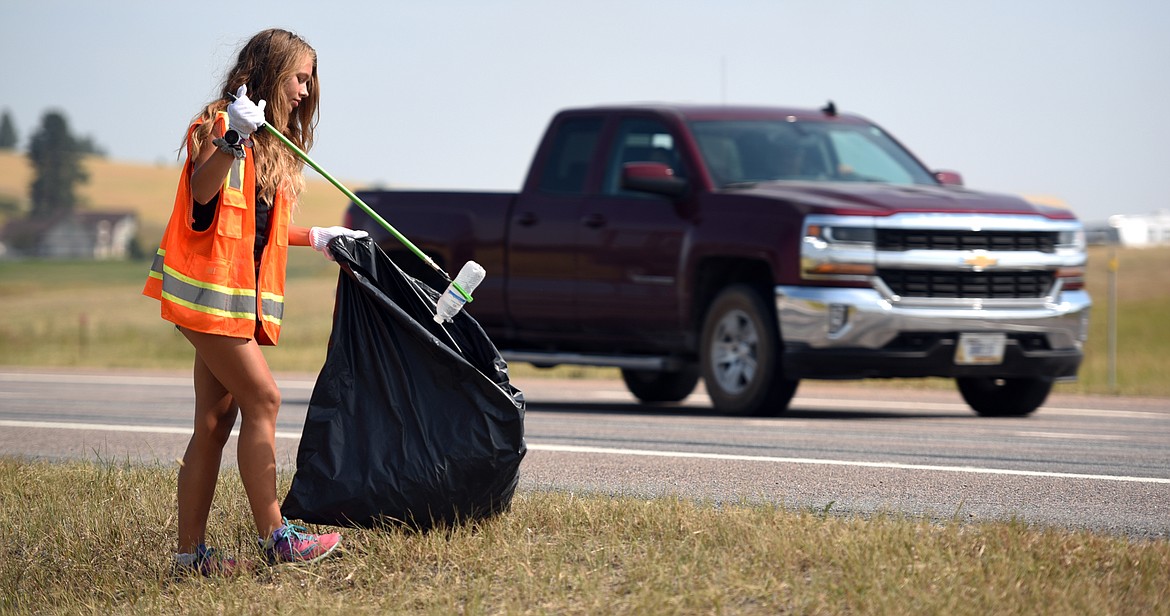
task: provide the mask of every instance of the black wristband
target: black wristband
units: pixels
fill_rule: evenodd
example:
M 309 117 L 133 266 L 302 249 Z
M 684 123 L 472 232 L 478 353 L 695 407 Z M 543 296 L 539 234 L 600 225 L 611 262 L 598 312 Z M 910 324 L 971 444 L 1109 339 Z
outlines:
M 234 145 L 229 144 L 222 138 L 215 138 L 212 142 L 219 150 L 230 155 L 237 159 L 241 159 L 245 158 L 245 154 L 243 146 L 238 144 Z

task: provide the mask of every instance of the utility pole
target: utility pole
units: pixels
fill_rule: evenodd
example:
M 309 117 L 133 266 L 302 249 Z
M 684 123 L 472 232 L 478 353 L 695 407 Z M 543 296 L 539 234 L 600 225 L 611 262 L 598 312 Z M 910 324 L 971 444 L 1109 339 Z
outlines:
M 1111 246 L 1109 251 L 1108 270 L 1108 297 L 1107 335 L 1108 355 L 1108 381 L 1110 393 L 1118 394 L 1117 371 L 1117 305 L 1118 301 L 1117 278 L 1119 264 L 1115 246 Z

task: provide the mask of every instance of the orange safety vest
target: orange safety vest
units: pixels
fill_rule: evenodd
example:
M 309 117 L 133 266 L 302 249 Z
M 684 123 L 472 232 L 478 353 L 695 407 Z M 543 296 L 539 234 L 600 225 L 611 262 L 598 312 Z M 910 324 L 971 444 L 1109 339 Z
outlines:
M 278 191 L 270 215 L 269 236 L 258 267 L 254 262 L 256 189 L 253 152 L 247 147 L 245 159 L 236 160 L 225 179 L 212 225 L 204 231 L 193 231 L 193 200 L 190 183 L 193 164 L 192 136 L 199 120 L 188 129 L 187 142 L 188 156 L 179 182 L 174 207 L 142 294 L 161 300 L 161 317 L 182 327 L 196 331 L 250 339 L 255 336 L 260 344 L 276 345 L 284 312 L 284 290 L 292 199 L 283 191 Z M 221 112 L 216 115 L 214 134 L 221 135 L 227 128 L 226 114 Z

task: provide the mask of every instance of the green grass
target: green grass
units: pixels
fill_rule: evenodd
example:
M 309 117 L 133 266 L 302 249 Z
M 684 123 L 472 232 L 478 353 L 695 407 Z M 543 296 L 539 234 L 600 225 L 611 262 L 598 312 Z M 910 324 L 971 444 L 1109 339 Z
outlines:
M 1078 383 L 1059 386 L 1057 391 L 1066 391 L 1162 397 L 1170 396 L 1170 365 L 1165 358 L 1165 349 L 1170 348 L 1170 328 L 1165 327 L 1165 316 L 1170 310 L 1170 247 L 1117 249 L 1095 247 L 1090 249 L 1087 285 L 1094 302 L 1091 316 L 1089 337 Z M 1117 354 L 1115 367 L 1117 383 L 1115 388 L 1109 381 L 1109 307 L 1111 300 L 1109 262 L 1116 259 L 1116 308 Z
M 193 354 L 185 339 L 159 317 L 157 302 L 140 294 L 150 265 L 148 261 L 0 261 L 0 311 L 7 317 L 0 322 L 0 364 L 34 366 L 189 370 Z M 265 350 L 270 364 L 275 371 L 316 373 L 323 364 L 331 327 L 338 268 L 316 252 L 303 247 L 290 250 L 285 317 L 279 346 Z M 516 365 L 511 374 L 569 377 L 615 377 L 617 370 L 567 366 L 546 370 Z
M 156 302 L 139 295 L 149 264 L 145 262 L 20 262 L 0 261 L 0 310 L 6 317 L 0 324 L 0 358 L 4 364 L 26 366 L 64 366 L 188 370 L 192 353 L 187 343 L 158 317 Z M 1099 247 L 1091 252 L 1088 285 L 1095 302 L 1085 360 L 1077 383 L 1058 385 L 1057 391 L 1072 393 L 1102 393 L 1170 397 L 1170 368 L 1163 355 L 1170 346 L 1170 328 L 1164 327 L 1164 315 L 1170 311 L 1170 248 L 1121 250 L 1118 278 L 1118 347 L 1116 388 L 1110 384 L 1107 346 L 1108 282 L 1108 253 Z M 285 323 L 280 346 L 265 351 L 274 371 L 316 373 L 322 365 L 331 324 L 337 267 L 309 249 L 292 249 L 290 257 Z M 511 367 L 514 376 L 544 376 L 617 378 L 617 370 L 566 366 L 544 371 L 523 364 Z M 954 387 L 949 380 L 892 380 L 897 387 Z
M 520 492 L 508 513 L 489 520 L 425 534 L 395 529 L 345 530 L 345 554 L 314 566 L 271 569 L 259 565 L 244 577 L 222 580 L 172 580 L 169 562 L 174 540 L 174 468 L 105 462 L 54 464 L 0 458 L 0 613 L 85 614 L 223 613 L 338 614 L 386 613 L 467 614 L 733 613 L 738 614 L 1170 614 L 1170 543 L 1030 527 L 1015 522 L 980 524 L 926 521 L 881 514 L 867 519 L 749 504 L 721 505 L 668 498 L 649 500 L 552 492 Z M 244 494 L 236 474 L 224 472 L 210 522 L 210 538 L 242 557 L 257 557 Z M 292 478 L 280 476 L 282 491 Z

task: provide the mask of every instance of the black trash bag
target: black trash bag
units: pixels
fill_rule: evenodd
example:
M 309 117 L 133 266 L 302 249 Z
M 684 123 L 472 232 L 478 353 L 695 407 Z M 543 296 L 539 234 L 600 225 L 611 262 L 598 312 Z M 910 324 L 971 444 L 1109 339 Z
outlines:
M 442 327 L 432 320 L 438 291 L 405 274 L 369 239 L 340 238 L 329 244 L 341 269 L 328 354 L 312 394 L 297 457 L 297 468 L 282 507 L 284 516 L 312 523 L 366 527 L 399 523 L 422 530 L 490 516 L 509 509 L 518 482 L 519 466 L 527 450 L 523 436 L 524 395 L 508 382 L 507 365 L 477 322 L 464 310 Z

